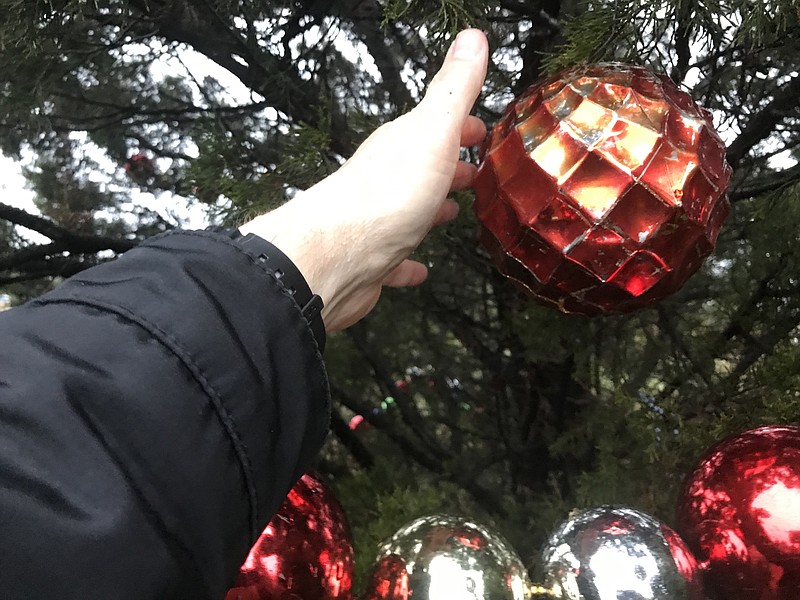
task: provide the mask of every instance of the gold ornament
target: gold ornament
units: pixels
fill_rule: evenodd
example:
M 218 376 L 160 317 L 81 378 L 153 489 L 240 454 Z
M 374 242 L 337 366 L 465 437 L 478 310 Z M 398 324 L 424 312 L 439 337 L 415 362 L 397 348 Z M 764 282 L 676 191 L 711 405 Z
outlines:
M 524 567 L 519 557 L 502 537 L 467 519 L 443 515 L 434 515 L 417 519 L 402 528 L 380 548 L 363 600 L 525 600 L 528 585 Z

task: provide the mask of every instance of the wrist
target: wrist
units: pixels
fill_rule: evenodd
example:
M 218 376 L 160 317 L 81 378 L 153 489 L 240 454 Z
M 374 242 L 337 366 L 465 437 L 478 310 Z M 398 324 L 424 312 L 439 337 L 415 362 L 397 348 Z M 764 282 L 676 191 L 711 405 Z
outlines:
M 330 229 L 322 230 L 314 223 L 331 223 L 326 219 L 319 219 L 318 211 L 302 195 L 268 213 L 261 215 L 239 227 L 243 235 L 252 233 L 271 243 L 291 260 L 303 276 L 312 292 L 320 296 L 324 302 L 323 319 L 327 322 L 328 316 L 341 295 L 342 286 L 339 280 L 339 268 L 346 260 L 341 254 L 337 237 Z
M 319 295 L 313 293 L 303 273 L 293 259 L 275 245 L 248 227 L 224 230 L 242 251 L 253 259 L 255 265 L 261 268 L 272 277 L 297 304 L 315 339 L 320 352 L 324 351 L 326 339 L 326 333 L 322 315 L 323 301 Z

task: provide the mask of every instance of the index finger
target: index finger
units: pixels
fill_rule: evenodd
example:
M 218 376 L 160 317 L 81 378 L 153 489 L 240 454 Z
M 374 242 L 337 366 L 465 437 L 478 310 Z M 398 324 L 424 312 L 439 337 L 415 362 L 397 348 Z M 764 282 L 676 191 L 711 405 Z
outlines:
M 429 113 L 433 118 L 446 119 L 445 125 L 453 125 L 460 130 L 468 116 L 482 88 L 486 76 L 488 61 L 488 41 L 484 33 L 476 29 L 469 29 L 459 33 L 449 50 L 442 67 L 434 78 L 417 109 L 423 113 Z

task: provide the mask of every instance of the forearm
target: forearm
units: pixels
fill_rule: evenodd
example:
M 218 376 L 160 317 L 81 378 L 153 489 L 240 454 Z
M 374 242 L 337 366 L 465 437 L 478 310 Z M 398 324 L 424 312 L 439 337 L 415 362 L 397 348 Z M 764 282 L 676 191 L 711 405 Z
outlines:
M 304 275 L 311 288 L 325 303 L 323 315 L 328 332 L 344 329 L 368 314 L 377 301 L 383 286 L 398 287 L 421 284 L 427 276 L 426 265 L 407 259 L 433 226 L 452 220 L 458 214 L 458 204 L 446 198 L 449 192 L 468 188 L 474 179 L 475 166 L 459 161 L 459 147 L 480 144 L 486 133 L 485 124 L 468 115 L 484 81 L 488 58 L 487 40 L 481 32 L 471 29 L 460 34 L 449 52 L 442 68 L 432 81 L 422 102 L 410 112 L 378 128 L 339 170 L 281 207 L 242 225 L 243 232 L 256 234 L 273 243 L 291 258 Z

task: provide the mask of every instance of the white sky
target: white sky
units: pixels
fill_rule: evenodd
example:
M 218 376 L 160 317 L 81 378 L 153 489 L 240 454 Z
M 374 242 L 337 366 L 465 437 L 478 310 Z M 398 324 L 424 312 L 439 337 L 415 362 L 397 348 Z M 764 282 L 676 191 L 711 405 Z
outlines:
M 6 204 L 27 210 L 35 210 L 33 204 L 33 192 L 25 188 L 26 181 L 22 173 L 19 165 L 12 159 L 0 154 L 0 201 Z
M 215 78 L 226 91 L 230 105 L 249 103 L 261 100 L 260 96 L 253 94 L 238 78 L 203 55 L 187 48 L 175 56 L 162 58 L 153 62 L 149 68 L 156 77 L 181 73 L 187 75 L 189 82 L 193 79 L 200 81 L 207 77 Z M 185 227 L 201 229 L 208 226 L 209 222 L 204 205 L 196 204 L 190 206 L 185 199 L 168 193 L 156 195 L 137 191 L 134 187 L 131 196 L 134 203 L 157 212 L 172 222 L 176 216 L 186 220 Z M 27 188 L 20 164 L 10 158 L 0 154 L 0 201 L 35 214 L 40 214 L 34 203 L 34 193 Z M 357 64 L 374 78 L 380 81 L 380 74 L 371 56 L 360 43 L 352 44 L 338 28 L 331 28 L 326 35 L 344 57 Z M 99 148 L 88 142 L 84 147 L 84 151 L 110 173 L 116 167 Z M 315 27 L 305 34 L 305 43 L 313 45 L 323 39 L 319 29 Z M 23 228 L 19 231 L 33 242 L 42 243 L 47 240 L 40 235 Z M 130 54 L 146 53 L 148 48 L 140 44 L 131 44 L 125 51 Z M 109 179 L 108 174 L 96 173 L 91 178 L 99 183 Z M 201 94 L 196 89 L 197 100 L 201 101 Z M 23 159 L 27 165 L 32 159 Z M 86 138 L 78 133 L 74 137 Z M 193 155 L 191 148 L 187 153 Z

